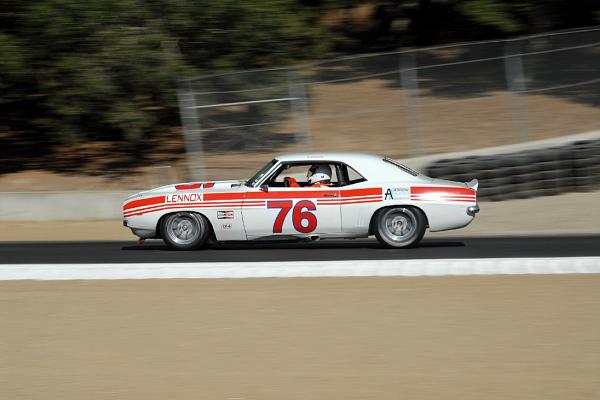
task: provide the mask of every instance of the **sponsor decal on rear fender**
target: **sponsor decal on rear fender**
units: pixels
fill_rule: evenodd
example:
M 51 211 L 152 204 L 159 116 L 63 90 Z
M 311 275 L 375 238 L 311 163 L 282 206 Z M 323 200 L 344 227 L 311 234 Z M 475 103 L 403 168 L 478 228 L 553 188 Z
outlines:
M 405 187 L 395 187 L 393 188 L 388 188 L 385 192 L 384 200 L 395 200 L 408 199 L 409 197 L 409 189 Z

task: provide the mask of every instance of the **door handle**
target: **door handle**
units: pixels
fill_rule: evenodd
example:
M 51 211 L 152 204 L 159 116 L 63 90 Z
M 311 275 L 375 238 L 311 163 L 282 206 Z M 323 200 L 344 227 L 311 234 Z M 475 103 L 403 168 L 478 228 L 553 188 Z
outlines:
M 322 196 L 326 197 L 336 197 L 338 196 L 337 193 L 327 193 Z

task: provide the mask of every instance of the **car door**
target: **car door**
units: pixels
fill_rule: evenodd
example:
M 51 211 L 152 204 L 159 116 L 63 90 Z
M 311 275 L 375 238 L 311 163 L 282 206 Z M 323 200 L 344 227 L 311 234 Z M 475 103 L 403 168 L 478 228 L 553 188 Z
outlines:
M 370 219 L 373 214 L 373 210 L 379 207 L 382 201 L 382 187 L 370 183 L 359 173 L 354 169 L 347 165 L 343 165 L 342 170 L 345 177 L 344 181 L 345 185 L 341 189 L 340 195 L 342 224 L 342 232 L 346 234 L 352 234 L 358 236 L 366 236 L 369 231 Z
M 271 186 L 267 188 L 250 188 L 247 193 L 242 208 L 242 212 L 247 238 L 252 239 L 263 237 L 292 235 L 296 236 L 327 235 L 341 233 L 340 191 L 338 187 L 283 187 Z M 274 184 L 281 184 L 281 181 Z
M 269 188 L 268 192 L 258 189 L 250 189 L 242 206 L 242 212 L 246 234 L 249 239 L 268 236 L 299 235 L 303 236 L 332 234 L 341 232 L 341 226 L 339 192 L 338 188 L 322 187 L 324 188 Z

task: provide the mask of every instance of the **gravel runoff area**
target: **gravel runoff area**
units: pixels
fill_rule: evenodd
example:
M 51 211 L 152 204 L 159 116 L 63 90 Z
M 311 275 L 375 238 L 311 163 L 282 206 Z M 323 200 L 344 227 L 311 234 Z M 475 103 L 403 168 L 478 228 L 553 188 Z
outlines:
M 468 227 L 459 230 L 434 233 L 428 233 L 426 237 L 459 236 L 537 235 L 552 234 L 589 234 L 600 233 L 600 191 L 585 193 L 571 193 L 554 196 L 512 200 L 500 202 L 481 202 L 482 211 Z M 0 232 L 0 241 L 77 240 L 136 240 L 129 230 L 122 226 L 121 220 L 110 220 L 108 221 L 88 221 L 18 222 L 2 222 Z
M 15 400 L 127 399 L 131 400 L 198 399 L 334 399 L 503 400 L 510 399 L 533 400 L 600 399 L 600 275 L 492 276 L 385 278 L 323 278 L 220 280 L 20 281 L 0 282 L 0 355 L 0 398 Z

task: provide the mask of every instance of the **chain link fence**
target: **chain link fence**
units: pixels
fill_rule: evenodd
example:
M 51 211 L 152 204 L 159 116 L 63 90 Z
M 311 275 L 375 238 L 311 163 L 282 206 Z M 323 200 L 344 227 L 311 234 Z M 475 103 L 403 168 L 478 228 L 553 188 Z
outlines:
M 244 71 L 195 78 L 183 81 L 179 89 L 179 100 L 186 141 L 189 179 L 239 178 L 247 176 L 272 155 L 294 151 L 354 151 L 382 153 L 399 159 L 543 139 L 600 129 L 600 27 L 564 32 L 557 32 L 506 40 L 478 42 L 346 57 L 287 68 Z

